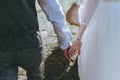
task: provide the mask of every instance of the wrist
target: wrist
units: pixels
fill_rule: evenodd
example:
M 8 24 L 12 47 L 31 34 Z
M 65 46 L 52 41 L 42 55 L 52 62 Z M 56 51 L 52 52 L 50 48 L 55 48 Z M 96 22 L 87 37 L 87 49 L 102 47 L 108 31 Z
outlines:
M 81 39 L 80 38 L 76 38 L 76 42 L 77 41 L 81 42 Z
M 76 38 L 75 42 L 76 41 L 79 45 L 80 44 L 82 43 L 80 38 Z
M 87 23 L 81 23 L 81 26 L 87 26 Z

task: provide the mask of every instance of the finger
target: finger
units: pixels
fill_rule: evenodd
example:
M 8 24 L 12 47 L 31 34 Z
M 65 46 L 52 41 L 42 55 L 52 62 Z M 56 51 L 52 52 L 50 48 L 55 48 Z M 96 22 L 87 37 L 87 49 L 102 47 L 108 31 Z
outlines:
M 68 55 L 67 54 L 67 59 L 71 62 L 75 61 Z
M 75 53 L 75 49 L 72 49 L 69 54 L 70 58 L 71 56 L 72 58 Z
M 79 48 L 78 50 L 78 54 L 79 56 L 81 52 Z
M 74 60 L 73 56 L 74 56 L 76 50 L 75 50 L 73 46 L 71 46 L 68 51 L 67 53 L 70 60 L 71 61 L 73 62 Z
M 81 53 L 81 44 L 78 49 L 78 55 L 82 54 Z
M 68 60 L 70 61 L 69 57 L 67 56 L 67 52 L 64 52 L 64 55 L 67 59 Z
M 73 60 L 75 59 L 73 59 L 71 54 L 67 53 L 67 55 L 71 62 L 75 61 Z
M 74 52 L 74 48 L 72 47 L 71 47 L 68 52 L 70 54 Z
M 75 54 L 75 50 L 73 48 L 71 51 L 70 50 L 68 54 L 72 61 L 72 62 L 75 61 L 74 54 Z
M 68 61 L 72 61 L 72 60 L 67 52 L 68 51 L 64 52 L 64 56 L 66 57 Z

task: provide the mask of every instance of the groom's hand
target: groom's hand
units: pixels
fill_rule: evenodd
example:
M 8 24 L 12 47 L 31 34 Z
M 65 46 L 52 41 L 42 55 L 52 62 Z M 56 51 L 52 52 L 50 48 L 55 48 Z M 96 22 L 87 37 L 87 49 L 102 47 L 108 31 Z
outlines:
M 64 56 L 66 57 L 68 61 L 71 61 L 69 62 L 74 61 L 70 58 L 72 57 L 68 54 L 70 47 L 64 50 L 63 51 Z

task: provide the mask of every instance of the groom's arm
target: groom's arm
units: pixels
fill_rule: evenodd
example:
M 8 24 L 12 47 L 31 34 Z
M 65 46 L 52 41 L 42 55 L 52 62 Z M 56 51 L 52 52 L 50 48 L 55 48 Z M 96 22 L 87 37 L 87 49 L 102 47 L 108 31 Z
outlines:
M 60 47 L 63 51 L 64 49 L 64 53 L 66 57 L 67 55 L 66 56 L 67 52 L 67 51 L 71 44 L 72 39 L 72 35 L 70 31 L 66 25 L 66 22 L 64 14 L 60 5 L 58 1 L 59 0 L 38 0 L 38 2 L 40 5 L 42 9 L 46 15 L 48 20 L 53 24 L 54 30 L 57 35 L 59 43 L 60 43 Z

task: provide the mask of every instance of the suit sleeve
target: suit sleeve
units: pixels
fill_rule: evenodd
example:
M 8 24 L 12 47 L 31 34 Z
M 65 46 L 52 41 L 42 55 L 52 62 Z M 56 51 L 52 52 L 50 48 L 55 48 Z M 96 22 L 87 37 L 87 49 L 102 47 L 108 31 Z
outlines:
M 71 43 L 72 37 L 72 35 L 69 29 L 66 25 L 65 17 L 62 9 L 58 1 L 59 0 L 38 0 L 38 2 L 40 5 L 42 9 L 46 15 L 47 19 L 52 23 L 55 33 L 57 34 L 58 40 L 60 44 L 61 49 L 65 49 L 69 47 Z

